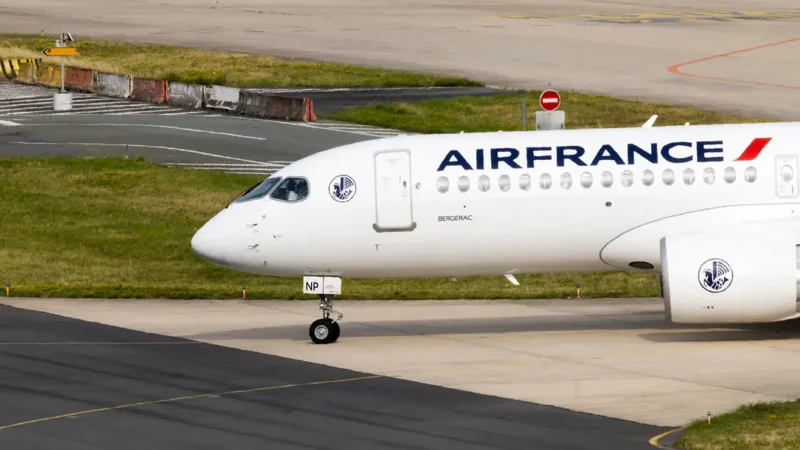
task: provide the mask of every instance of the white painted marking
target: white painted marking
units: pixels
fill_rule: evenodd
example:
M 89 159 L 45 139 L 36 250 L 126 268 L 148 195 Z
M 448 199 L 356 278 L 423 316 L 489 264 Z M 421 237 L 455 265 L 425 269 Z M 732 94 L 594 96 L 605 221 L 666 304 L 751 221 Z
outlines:
M 116 112 L 124 110 L 132 110 L 132 108 L 139 108 L 137 107 L 132 107 L 129 105 L 122 105 L 119 104 L 115 105 L 105 105 L 91 106 L 75 105 L 75 110 L 70 112 L 75 114 L 80 113 L 89 113 L 96 114 L 106 112 Z M 55 113 L 49 115 L 63 115 L 69 113 Z
M 266 167 L 269 163 L 227 156 L 193 150 L 172 147 L 138 144 L 120 144 L 98 143 L 92 143 L 78 142 L 74 143 L 66 142 L 62 143 L 50 142 L 12 142 L 9 144 L 22 145 L 34 145 L 57 146 L 93 146 L 116 147 L 143 148 L 167 150 L 195 154 L 223 159 L 239 161 L 260 165 Z
M 192 111 L 188 111 L 171 113 L 160 114 L 163 116 L 177 116 L 192 115 L 201 114 L 205 112 L 202 110 L 194 110 Z
M 176 130 L 200 133 L 233 137 L 245 139 L 264 141 L 269 139 L 263 137 L 243 135 L 232 133 L 196 129 L 165 125 L 145 124 L 107 124 L 99 123 L 81 124 L 59 123 L 42 123 L 40 124 L 31 124 L 31 126 L 42 126 L 46 127 L 61 126 L 74 127 L 85 126 L 90 127 L 94 126 L 107 127 L 136 127 L 155 128 Z
M 252 172 L 235 171 L 226 171 L 226 173 L 234 174 L 249 175 L 269 175 L 275 172 L 275 171 Z
M 22 124 L 14 122 L 10 121 L 0 120 L 0 126 L 19 126 Z
M 376 127 L 368 128 L 369 132 L 341 129 L 342 126 L 347 126 L 352 124 L 343 123 L 339 126 L 331 125 L 330 123 L 323 122 L 309 123 L 301 122 L 279 121 L 252 117 L 232 115 L 219 115 L 222 117 L 237 120 L 247 120 L 302 127 L 328 131 L 343 132 L 353 134 L 363 135 L 373 137 L 386 137 L 386 135 L 379 135 L 374 133 L 379 132 L 392 133 L 391 136 L 404 135 L 414 135 L 415 133 L 406 131 L 378 128 Z M 206 117 L 213 117 L 211 116 L 203 116 Z

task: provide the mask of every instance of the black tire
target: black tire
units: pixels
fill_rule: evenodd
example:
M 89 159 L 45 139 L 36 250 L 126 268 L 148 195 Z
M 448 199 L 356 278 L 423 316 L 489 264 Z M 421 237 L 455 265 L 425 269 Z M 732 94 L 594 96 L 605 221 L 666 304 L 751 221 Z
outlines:
M 309 329 L 309 335 L 312 341 L 316 344 L 326 344 L 334 342 L 338 338 L 339 332 L 339 328 L 338 324 L 334 323 L 329 319 L 318 319 L 312 323 Z
M 329 343 L 332 343 L 337 341 L 340 335 L 340 327 L 338 322 L 333 322 L 332 325 L 332 334 L 331 332 Z

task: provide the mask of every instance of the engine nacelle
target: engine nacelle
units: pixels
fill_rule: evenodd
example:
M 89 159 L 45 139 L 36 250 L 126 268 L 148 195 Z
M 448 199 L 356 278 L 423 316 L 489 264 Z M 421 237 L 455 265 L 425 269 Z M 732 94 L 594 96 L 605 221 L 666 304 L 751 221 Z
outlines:
M 676 323 L 708 324 L 727 323 L 758 323 L 784 320 L 797 315 L 798 284 L 797 273 L 797 244 L 794 236 L 782 233 L 768 233 L 764 236 L 753 237 L 753 233 L 733 233 L 696 233 L 679 236 L 668 236 L 661 239 L 661 281 L 667 319 Z

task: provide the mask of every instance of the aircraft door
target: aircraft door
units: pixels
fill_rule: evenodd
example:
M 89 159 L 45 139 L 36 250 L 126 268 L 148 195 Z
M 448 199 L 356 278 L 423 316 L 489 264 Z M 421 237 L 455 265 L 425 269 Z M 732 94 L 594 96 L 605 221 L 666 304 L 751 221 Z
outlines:
M 409 150 L 392 150 L 375 153 L 374 157 L 375 171 L 375 186 L 376 218 L 373 227 L 377 232 L 410 231 L 416 227 L 413 217 L 412 186 L 411 177 L 411 156 Z
M 797 155 L 778 155 L 776 158 L 775 172 L 776 184 L 776 193 L 778 197 L 796 197 L 800 188 L 800 174 L 798 174 L 798 159 Z

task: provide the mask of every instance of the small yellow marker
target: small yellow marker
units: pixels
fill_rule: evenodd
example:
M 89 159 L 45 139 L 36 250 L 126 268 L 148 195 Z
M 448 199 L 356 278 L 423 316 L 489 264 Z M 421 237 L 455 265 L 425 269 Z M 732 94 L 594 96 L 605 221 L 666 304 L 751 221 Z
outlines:
M 244 300 L 246 297 L 246 286 L 242 286 L 242 294 Z
M 710 411 L 708 411 L 707 416 L 708 424 L 711 424 L 711 415 Z
M 580 290 L 580 286 L 578 283 L 576 286 L 577 296 L 577 298 L 581 298 Z
M 7 297 L 10 296 L 10 289 L 11 285 L 10 283 L 6 283 L 6 285 L 5 285 Z

